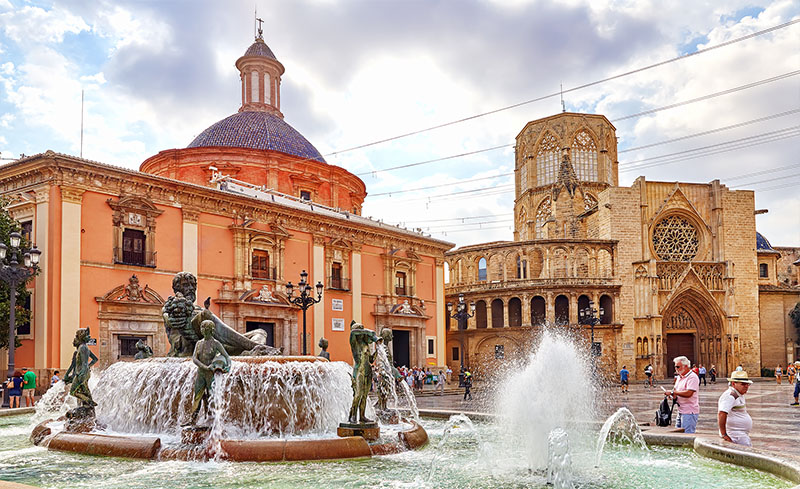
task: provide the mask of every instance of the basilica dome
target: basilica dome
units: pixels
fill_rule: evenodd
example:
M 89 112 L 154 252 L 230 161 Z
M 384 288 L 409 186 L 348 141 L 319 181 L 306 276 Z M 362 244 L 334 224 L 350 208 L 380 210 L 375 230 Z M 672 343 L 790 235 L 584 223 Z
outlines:
M 244 111 L 232 115 L 208 127 L 189 144 L 187 148 L 210 147 L 231 147 L 264 150 L 272 150 L 307 159 L 325 163 L 324 158 L 312 144 L 296 130 L 278 116 L 271 112 L 255 111 Z

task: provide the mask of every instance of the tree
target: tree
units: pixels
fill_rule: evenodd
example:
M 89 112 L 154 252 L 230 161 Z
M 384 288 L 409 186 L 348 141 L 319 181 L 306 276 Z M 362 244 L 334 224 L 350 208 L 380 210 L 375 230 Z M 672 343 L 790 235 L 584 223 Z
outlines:
M 0 281 L 0 349 L 8 349 L 9 308 L 10 304 L 9 286 L 4 282 Z M 22 326 L 26 326 L 30 324 L 30 310 L 26 309 L 25 305 L 30 295 L 25 283 L 20 283 L 17 288 L 16 305 L 16 315 L 15 322 L 17 331 Z M 19 223 L 13 219 L 5 209 L 8 203 L 6 200 L 0 200 L 0 241 L 10 248 L 10 234 L 15 231 L 21 232 L 21 228 Z M 21 247 L 30 248 L 30 243 L 23 237 Z M 17 347 L 21 346 L 20 340 L 17 336 L 14 341 Z

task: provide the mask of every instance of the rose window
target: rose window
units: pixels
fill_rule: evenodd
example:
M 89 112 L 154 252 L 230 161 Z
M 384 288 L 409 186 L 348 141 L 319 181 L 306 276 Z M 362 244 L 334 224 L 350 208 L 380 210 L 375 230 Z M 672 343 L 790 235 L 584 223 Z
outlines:
M 678 216 L 670 216 L 658 222 L 654 227 L 652 241 L 655 252 L 659 259 L 666 261 L 691 261 L 696 257 L 699 247 L 699 238 L 696 228 L 685 218 Z

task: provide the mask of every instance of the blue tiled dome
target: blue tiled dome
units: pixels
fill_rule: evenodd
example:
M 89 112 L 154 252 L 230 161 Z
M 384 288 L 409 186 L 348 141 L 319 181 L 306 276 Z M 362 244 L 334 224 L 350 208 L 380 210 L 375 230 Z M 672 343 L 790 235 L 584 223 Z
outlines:
M 266 57 L 277 60 L 277 59 L 271 50 L 263 40 L 258 39 L 248 48 L 243 56 L 259 56 Z
M 210 126 L 194 139 L 187 147 L 191 148 L 202 147 L 231 147 L 278 151 L 288 154 L 325 163 L 324 158 L 310 142 L 281 118 L 268 112 L 245 111 L 234 114 Z
M 769 242 L 764 236 L 757 232 L 756 235 L 756 245 L 758 251 L 775 251 Z

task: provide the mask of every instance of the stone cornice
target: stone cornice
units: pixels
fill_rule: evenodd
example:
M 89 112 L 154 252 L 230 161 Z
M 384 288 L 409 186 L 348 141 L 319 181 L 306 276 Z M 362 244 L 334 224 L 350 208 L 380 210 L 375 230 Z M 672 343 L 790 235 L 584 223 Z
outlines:
M 325 225 L 325 236 L 347 236 L 350 241 L 364 243 L 382 243 L 388 238 L 403 248 L 414 248 L 423 254 L 438 255 L 453 247 L 453 243 L 418 235 L 409 231 L 381 225 L 376 222 L 374 227 L 355 221 L 334 218 L 219 190 L 66 155 L 49 152 L 8 163 L 0 169 L 0 194 L 7 194 L 34 187 L 40 187 L 43 182 L 52 185 L 63 184 L 72 188 L 114 195 L 140 195 L 158 205 L 176 207 L 187 207 L 236 219 L 247 218 L 269 223 L 278 220 L 290 223 L 292 229 L 317 234 L 321 224 Z
M 480 252 L 484 252 L 488 250 L 499 250 L 507 247 L 510 251 L 536 247 L 542 248 L 559 246 L 566 247 L 602 247 L 615 248 L 619 240 L 585 239 L 547 239 L 543 240 L 515 241 L 505 241 L 485 243 L 470 245 L 447 252 L 445 256 L 450 257 L 464 254 Z
M 86 189 L 78 187 L 74 187 L 62 185 L 61 188 L 61 198 L 62 202 L 78 204 L 81 204 L 83 195 L 86 191 Z

